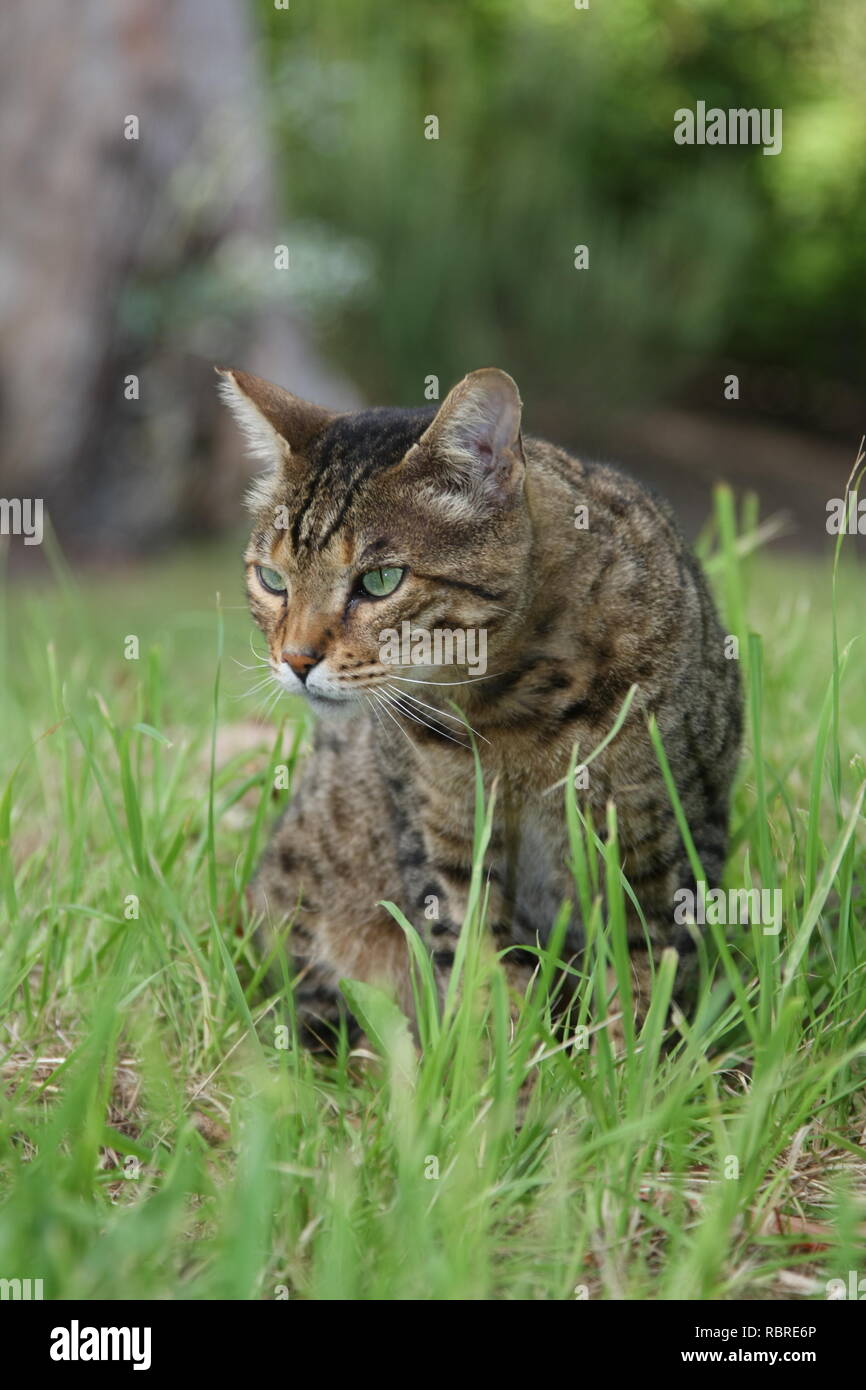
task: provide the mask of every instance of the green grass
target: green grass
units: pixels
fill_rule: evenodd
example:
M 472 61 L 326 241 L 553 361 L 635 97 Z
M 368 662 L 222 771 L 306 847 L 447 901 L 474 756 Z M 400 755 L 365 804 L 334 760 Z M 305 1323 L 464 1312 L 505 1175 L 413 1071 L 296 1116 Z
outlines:
M 862 733 L 866 724 L 863 577 L 849 542 L 840 556 L 834 605 L 830 562 L 751 554 L 755 515 L 722 493 L 701 547 L 739 646 L 750 721 L 735 801 L 729 885 L 779 887 L 785 910 L 778 938 L 753 927 L 710 929 L 696 1013 L 667 1028 L 674 961 L 662 960 L 648 1021 L 623 1057 L 608 1042 L 606 968 L 629 990 L 615 812 L 601 847 L 564 788 L 576 889 L 590 936 L 572 1032 L 564 1043 L 550 1028 L 548 992 L 556 950 L 539 954 L 539 979 L 518 1014 L 483 937 L 484 879 L 477 870 L 458 965 L 461 987 L 436 1009 L 426 959 L 412 933 L 422 1047 L 419 1054 L 395 1005 L 357 982 L 345 988 L 366 1025 L 367 1047 L 325 1063 L 292 1048 L 291 998 L 264 994 L 239 895 L 287 790 L 274 790 L 274 766 L 293 768 L 307 737 L 301 709 L 285 704 L 271 723 L 244 692 L 257 677 L 235 665 L 252 661 L 235 551 L 207 550 L 142 570 L 73 580 L 57 557 L 52 581 L 6 591 L 0 634 L 3 783 L 0 787 L 0 1277 L 43 1278 L 46 1298 L 496 1299 L 826 1297 L 826 1280 L 863 1267 L 866 1006 Z M 492 810 L 478 799 L 479 857 Z M 139 637 L 139 659 L 123 657 L 128 635 Z

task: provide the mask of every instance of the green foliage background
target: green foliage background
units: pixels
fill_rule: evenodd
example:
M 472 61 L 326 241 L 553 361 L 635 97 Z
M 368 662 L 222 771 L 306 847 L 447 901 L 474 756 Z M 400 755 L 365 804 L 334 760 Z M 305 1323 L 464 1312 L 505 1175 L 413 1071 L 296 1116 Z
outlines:
M 832 425 L 833 383 L 860 383 L 866 354 L 862 330 L 866 283 L 866 90 L 863 83 L 866 37 L 859 0 L 628 0 L 577 11 L 570 0 L 437 0 L 294 3 L 287 12 L 257 0 L 267 80 L 266 105 L 275 136 L 297 291 L 332 351 L 374 399 L 419 400 L 428 372 L 446 382 L 491 361 L 511 369 L 541 408 L 592 411 L 681 391 L 722 360 L 742 369 L 769 363 L 782 383 L 781 407 Z M 783 153 L 766 158 L 757 147 L 680 147 L 673 141 L 674 111 L 701 100 L 709 106 L 783 108 Z M 590 246 L 590 273 L 573 269 L 574 246 Z M 424 117 L 439 117 L 439 141 L 424 139 Z

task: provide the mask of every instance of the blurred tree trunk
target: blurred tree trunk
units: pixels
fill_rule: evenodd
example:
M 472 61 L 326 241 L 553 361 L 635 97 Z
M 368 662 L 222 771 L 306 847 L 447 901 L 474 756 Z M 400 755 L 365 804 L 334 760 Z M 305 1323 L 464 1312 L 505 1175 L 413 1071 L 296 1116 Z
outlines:
M 236 433 L 216 400 L 213 363 L 244 366 L 325 404 L 351 406 L 356 394 L 319 361 L 289 297 L 291 271 L 275 270 L 274 247 L 287 239 L 275 229 L 267 141 L 247 10 L 240 0 L 41 0 L 4 7 L 0 28 L 0 188 L 0 434 L 3 444 L 0 496 L 43 496 L 55 527 L 73 550 L 114 557 L 153 548 L 184 535 L 207 533 L 239 520 L 238 498 L 249 470 Z

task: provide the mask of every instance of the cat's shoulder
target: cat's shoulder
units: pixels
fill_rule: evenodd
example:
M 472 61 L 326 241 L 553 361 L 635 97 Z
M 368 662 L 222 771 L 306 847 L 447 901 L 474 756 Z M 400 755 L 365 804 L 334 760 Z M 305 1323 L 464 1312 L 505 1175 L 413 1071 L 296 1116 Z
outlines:
M 672 529 L 679 541 L 683 539 L 676 515 L 669 501 L 652 486 L 637 477 L 620 464 L 607 461 L 575 456 L 565 449 L 542 439 L 530 437 L 523 441 L 528 466 L 535 476 L 571 488 L 576 497 L 601 505 L 616 517 L 635 507 L 655 513 Z

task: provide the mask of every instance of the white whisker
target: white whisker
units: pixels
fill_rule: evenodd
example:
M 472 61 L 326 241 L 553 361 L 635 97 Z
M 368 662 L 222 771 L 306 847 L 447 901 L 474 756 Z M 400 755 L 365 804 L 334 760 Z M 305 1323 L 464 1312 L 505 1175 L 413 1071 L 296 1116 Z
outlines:
M 489 744 L 489 740 L 472 727 L 466 719 L 439 709 L 407 692 L 395 691 L 390 687 L 386 687 L 392 695 L 398 696 L 401 700 L 406 700 L 430 710 L 441 717 L 451 719 L 463 729 L 467 729 L 476 737 Z
M 393 673 L 391 678 L 411 683 L 432 686 L 451 686 L 472 683 L 479 681 L 488 680 L 501 673 L 494 672 L 483 676 L 474 677 L 456 681 L 439 681 L 423 680 L 415 678 L 402 677 Z
M 374 692 L 373 697 L 388 716 L 397 726 L 400 731 L 410 744 L 410 747 L 415 748 L 407 732 L 391 712 L 387 706 L 382 695 Z
M 439 726 L 431 723 L 411 709 L 400 704 L 398 697 L 390 693 L 380 692 L 380 697 L 383 698 L 405 717 L 429 728 L 441 736 L 465 748 L 470 746 L 467 742 L 454 737 Z
M 233 701 L 237 701 L 249 698 L 268 687 L 274 678 L 270 673 L 268 676 L 255 683 L 247 690 L 237 695 L 231 697 Z
M 270 660 L 262 659 L 252 665 L 241 662 L 232 657 L 234 664 L 243 670 L 252 671 L 262 668 L 270 668 Z
M 366 701 L 377 720 L 384 732 L 385 727 L 378 709 L 374 703 L 371 696 L 362 692 Z

